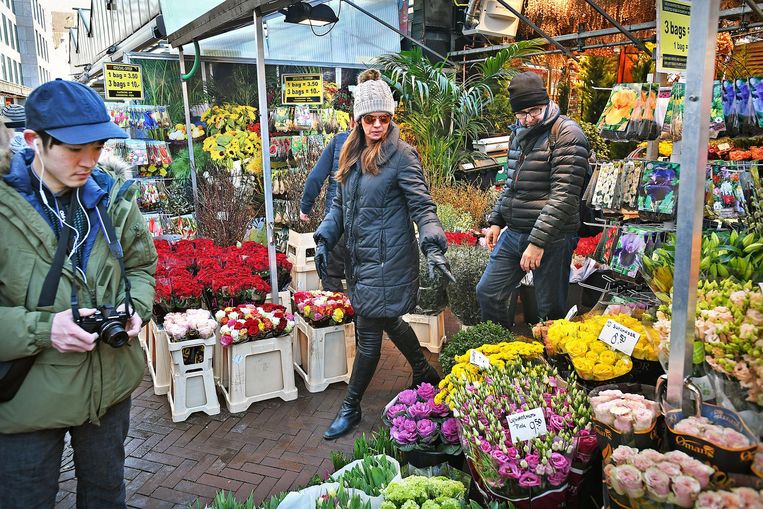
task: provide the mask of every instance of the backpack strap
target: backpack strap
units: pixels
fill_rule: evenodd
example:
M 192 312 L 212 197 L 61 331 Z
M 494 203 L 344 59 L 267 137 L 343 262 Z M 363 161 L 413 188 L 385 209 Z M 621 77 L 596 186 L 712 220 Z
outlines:
M 553 154 L 560 130 L 563 123 L 570 119 L 564 115 L 560 115 L 555 121 L 552 125 L 549 134 L 548 138 L 549 142 L 549 148 L 550 156 Z

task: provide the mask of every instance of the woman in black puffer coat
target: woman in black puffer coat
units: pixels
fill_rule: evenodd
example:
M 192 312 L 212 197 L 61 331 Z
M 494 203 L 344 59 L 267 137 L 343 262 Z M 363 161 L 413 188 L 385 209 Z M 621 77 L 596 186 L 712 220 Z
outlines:
M 356 313 L 357 352 L 346 397 L 335 420 L 324 434 L 325 439 L 339 438 L 361 421 L 360 401 L 373 375 L 380 358 L 382 335 L 385 331 L 412 366 L 414 386 L 424 382 L 437 383 L 440 377 L 423 355 L 415 331 L 399 317 L 415 309 L 418 288 L 418 248 L 427 256 L 430 273 L 436 268 L 448 279 L 452 279 L 444 254 L 447 248 L 447 242 L 415 150 L 401 139 L 398 127 L 391 122 L 395 107 L 390 87 L 381 80 L 379 72 L 372 69 L 361 73 L 354 95 L 354 117 L 357 124 L 342 148 L 336 179 L 339 185 L 331 210 L 314 235 L 316 243 L 316 265 L 322 280 L 328 254 L 343 233 L 346 241 L 350 297 Z M 418 244 L 412 224 L 415 220 L 419 230 Z

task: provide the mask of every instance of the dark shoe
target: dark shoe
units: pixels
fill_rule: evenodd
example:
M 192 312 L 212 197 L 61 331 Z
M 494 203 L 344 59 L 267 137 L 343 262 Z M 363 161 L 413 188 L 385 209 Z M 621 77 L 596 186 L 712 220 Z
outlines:
M 343 403 L 336 417 L 322 437 L 327 440 L 333 440 L 345 435 L 354 429 L 361 422 L 362 414 L 359 401 L 352 401 L 347 398 Z
M 390 338 L 395 345 L 402 353 L 411 366 L 413 374 L 413 379 L 410 388 L 415 388 L 422 383 L 427 382 L 435 386 L 440 383 L 441 378 L 433 366 L 431 366 L 422 352 L 420 344 L 415 332 L 410 325 L 400 318 L 391 331 L 387 331 Z

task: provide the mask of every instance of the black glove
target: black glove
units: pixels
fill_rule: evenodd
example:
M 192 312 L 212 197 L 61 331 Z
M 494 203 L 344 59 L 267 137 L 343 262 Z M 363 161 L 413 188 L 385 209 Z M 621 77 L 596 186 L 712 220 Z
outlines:
M 434 269 L 438 270 L 447 281 L 445 282 L 456 283 L 456 281 L 450 270 L 449 264 L 443 253 L 438 249 L 431 249 L 427 254 L 428 274 L 430 279 L 435 279 L 435 273 Z
M 318 275 L 321 281 L 326 281 L 328 278 L 328 274 L 327 270 L 328 264 L 328 254 L 329 252 L 326 246 L 323 242 L 318 242 L 316 245 L 316 250 L 314 260 Z

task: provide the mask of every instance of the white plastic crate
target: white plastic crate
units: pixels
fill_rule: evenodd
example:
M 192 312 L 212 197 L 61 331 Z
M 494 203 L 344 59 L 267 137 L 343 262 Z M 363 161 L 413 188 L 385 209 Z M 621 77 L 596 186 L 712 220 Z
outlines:
M 445 340 L 445 332 L 444 311 L 436 315 L 432 316 L 428 315 L 412 314 L 404 315 L 402 318 L 411 325 L 419 341 L 420 345 L 426 348 L 431 352 L 435 353 L 439 353 Z
M 244 412 L 252 403 L 279 397 L 285 401 L 295 400 L 298 395 L 294 380 L 294 371 L 292 363 L 292 333 L 274 338 L 241 343 L 222 348 L 222 371 L 219 385 L 230 413 Z
M 291 291 L 317 290 L 321 289 L 321 282 L 313 261 L 305 266 L 301 266 L 293 265 L 291 272 L 291 276 L 292 280 L 290 285 Z
M 296 266 L 302 267 L 314 262 L 315 252 L 316 245 L 313 238 L 313 232 L 307 233 L 298 233 L 290 230 L 287 245 L 287 259 Z
M 223 348 L 217 340 L 214 346 L 214 352 L 212 361 L 215 384 L 221 384 L 221 374 L 224 372 L 222 364 L 223 360 L 222 350 Z M 279 304 L 284 306 L 287 312 L 292 313 L 291 293 L 287 289 L 286 291 L 279 292 Z M 266 297 L 265 302 L 271 302 L 270 292 Z M 219 337 L 219 326 L 218 324 L 217 336 Z M 216 309 L 213 314 L 217 311 Z
M 323 392 L 331 383 L 342 382 L 349 383 L 355 352 L 355 331 L 353 323 L 330 327 L 320 328 L 314 328 L 301 317 L 296 315 L 297 323 L 293 337 L 294 368 L 304 381 L 308 392 Z
M 215 335 L 207 339 L 196 339 L 179 342 L 169 342 L 168 348 L 172 357 L 171 372 L 171 389 L 167 394 L 171 409 L 173 422 L 180 422 L 186 420 L 192 413 L 202 411 L 209 415 L 219 414 L 220 406 L 215 389 L 212 365 L 214 346 L 218 342 Z M 204 347 L 203 361 L 196 363 L 184 364 L 183 357 L 183 350 L 195 347 Z
M 163 395 L 167 394 L 170 388 L 171 378 L 171 361 L 168 346 L 168 340 L 167 335 L 163 328 L 157 324 L 152 320 L 147 331 L 146 344 L 147 363 L 154 387 L 154 393 L 157 395 Z

